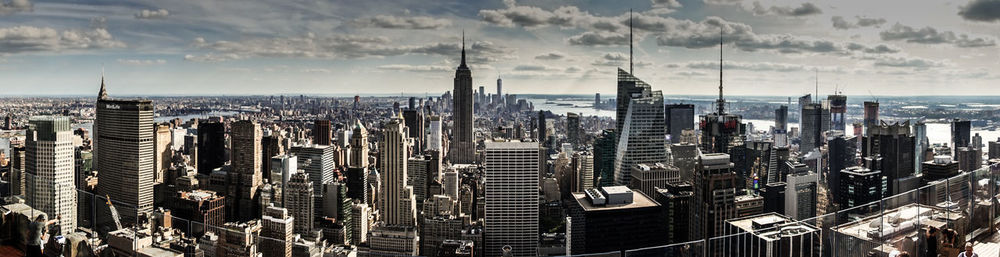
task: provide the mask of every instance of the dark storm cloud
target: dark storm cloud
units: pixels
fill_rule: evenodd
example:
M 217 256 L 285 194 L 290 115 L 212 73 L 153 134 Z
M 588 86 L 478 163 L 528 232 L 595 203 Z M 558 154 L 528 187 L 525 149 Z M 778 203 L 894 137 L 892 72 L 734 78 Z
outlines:
M 964 6 L 960 7 L 959 15 L 967 20 L 976 21 L 991 22 L 1000 20 L 1000 0 L 973 0 Z

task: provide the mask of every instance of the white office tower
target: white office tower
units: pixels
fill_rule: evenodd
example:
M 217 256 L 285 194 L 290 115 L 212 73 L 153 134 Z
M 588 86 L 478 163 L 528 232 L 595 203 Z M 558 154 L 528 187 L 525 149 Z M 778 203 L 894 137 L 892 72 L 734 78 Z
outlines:
M 639 98 L 632 98 L 628 108 L 616 150 L 614 175 L 616 185 L 629 185 L 631 178 L 631 170 L 634 165 L 641 163 L 668 163 L 666 148 L 666 134 L 663 99 L 661 91 L 653 91 L 649 93 L 642 93 L 646 96 Z
M 372 224 L 370 216 L 371 216 L 371 208 L 365 203 L 354 203 L 352 206 L 352 213 L 351 211 L 352 218 L 351 222 L 352 230 L 352 238 L 351 242 L 358 244 L 366 243 L 368 240 L 368 231 Z
M 72 233 L 76 229 L 77 215 L 77 207 L 74 177 L 74 159 L 73 136 L 68 118 L 59 116 L 38 116 L 30 118 L 26 138 L 25 169 L 27 176 L 25 197 L 29 206 L 45 213 L 50 220 L 61 216 L 56 234 L 65 235 Z
M 382 188 L 380 193 L 378 202 L 382 220 L 388 225 L 415 226 L 416 218 L 416 206 L 412 188 L 407 182 L 407 171 L 409 142 L 406 133 L 406 129 L 402 117 L 392 119 L 384 125 L 382 139 L 379 143 L 379 158 Z
M 489 257 L 502 256 L 502 248 L 510 245 L 513 256 L 538 256 L 537 252 L 539 237 L 538 229 L 539 215 L 539 196 L 538 192 L 539 182 L 539 143 L 517 142 L 486 142 L 485 168 L 485 248 L 482 248 L 484 255 Z
M 440 116 L 435 115 L 430 117 L 430 121 L 428 133 L 429 133 L 427 149 L 435 151 L 442 151 L 442 124 Z

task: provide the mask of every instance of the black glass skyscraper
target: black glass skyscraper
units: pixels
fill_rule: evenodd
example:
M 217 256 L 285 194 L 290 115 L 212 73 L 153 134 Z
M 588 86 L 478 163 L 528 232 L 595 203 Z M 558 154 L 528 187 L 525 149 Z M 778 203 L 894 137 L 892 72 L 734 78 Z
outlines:
M 787 132 L 788 128 L 788 106 L 782 104 L 779 108 L 775 110 L 775 129 Z
M 681 132 L 686 129 L 694 129 L 694 104 L 668 104 L 665 108 L 667 129 L 669 134 L 671 137 L 671 143 L 679 143 L 681 138 Z
M 615 151 L 617 134 L 614 130 L 608 129 L 604 129 L 595 141 L 594 145 L 595 177 L 595 187 L 602 186 L 612 186 L 614 183 L 614 173 Z
M 210 174 L 212 170 L 224 166 L 226 157 L 225 151 L 226 147 L 225 132 L 225 124 L 217 122 L 200 122 L 198 125 L 198 145 L 197 143 L 198 151 L 198 172 L 201 174 Z

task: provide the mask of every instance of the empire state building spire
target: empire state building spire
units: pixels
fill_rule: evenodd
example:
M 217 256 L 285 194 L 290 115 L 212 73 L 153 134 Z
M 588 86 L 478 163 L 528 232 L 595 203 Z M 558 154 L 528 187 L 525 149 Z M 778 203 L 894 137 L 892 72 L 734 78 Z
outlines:
M 461 59 L 461 63 L 459 67 L 460 68 L 467 68 L 466 60 L 465 41 L 465 34 L 463 30 L 462 35 L 462 42 Z
M 454 81 L 452 117 L 453 121 L 452 139 L 449 140 L 450 144 L 448 152 L 448 158 L 452 163 L 465 164 L 472 164 L 476 159 L 475 151 L 476 145 L 474 130 L 474 117 L 473 115 L 474 101 L 472 73 L 466 62 L 465 42 L 464 31 L 463 32 L 462 40 L 461 65 L 456 69 Z

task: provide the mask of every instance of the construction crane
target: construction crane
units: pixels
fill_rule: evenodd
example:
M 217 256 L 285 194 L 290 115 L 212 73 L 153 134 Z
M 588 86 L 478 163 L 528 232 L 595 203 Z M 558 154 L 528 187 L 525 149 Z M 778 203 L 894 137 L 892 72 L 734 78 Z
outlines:
M 109 196 L 107 194 L 106 197 L 106 202 L 109 207 L 110 211 L 111 214 L 116 226 L 116 230 L 118 230 L 122 229 L 122 226 L 120 220 L 119 214 L 111 201 Z

